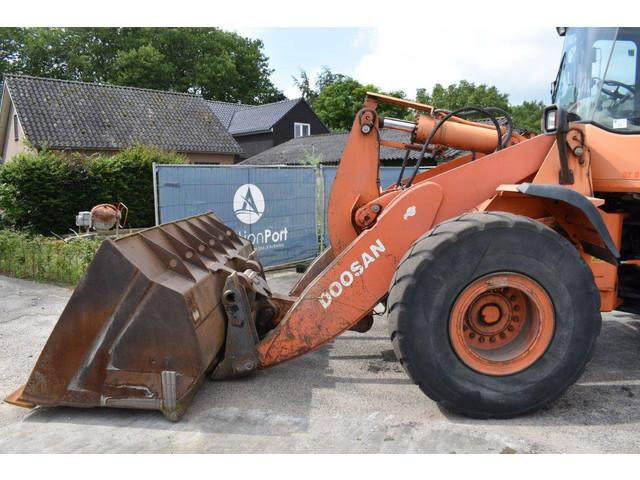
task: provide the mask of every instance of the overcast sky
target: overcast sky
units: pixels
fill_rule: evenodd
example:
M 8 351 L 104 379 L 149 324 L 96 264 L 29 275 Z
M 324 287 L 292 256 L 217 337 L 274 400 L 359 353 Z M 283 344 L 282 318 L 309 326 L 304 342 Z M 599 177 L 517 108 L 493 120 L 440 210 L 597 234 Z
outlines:
M 335 72 L 349 75 L 364 83 L 372 83 L 386 90 L 403 89 L 409 98 L 414 98 L 416 88 L 423 87 L 429 89 L 436 83 L 449 84 L 464 79 L 474 82 L 495 85 L 500 91 L 508 93 L 512 104 L 517 104 L 525 100 L 540 100 L 550 104 L 549 85 L 555 77 L 561 53 L 562 41 L 553 28 L 543 27 L 509 26 L 489 29 L 474 27 L 433 27 L 420 30 L 394 27 L 366 28 L 245 28 L 236 30 L 242 35 L 263 40 L 273 71 L 272 80 L 290 98 L 301 96 L 293 83 L 292 76 L 298 76 L 300 69 L 305 69 L 313 78 L 325 65 Z

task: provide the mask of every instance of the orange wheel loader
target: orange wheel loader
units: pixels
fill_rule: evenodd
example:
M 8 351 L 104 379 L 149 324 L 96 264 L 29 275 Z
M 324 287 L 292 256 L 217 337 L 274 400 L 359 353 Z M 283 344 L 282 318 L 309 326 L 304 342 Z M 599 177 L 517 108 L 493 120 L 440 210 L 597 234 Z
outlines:
M 252 246 L 210 214 L 195 216 L 103 243 L 69 301 L 25 385 L 6 399 L 19 406 L 97 406 L 160 409 L 168 419 L 178 420 L 205 376 L 220 379 L 247 375 L 310 352 L 348 330 L 366 331 L 376 305 L 386 303 L 391 343 L 406 372 L 427 396 L 451 410 L 468 416 L 508 418 L 531 411 L 559 397 L 584 371 L 601 328 L 601 313 L 617 309 L 638 310 L 640 284 L 640 28 L 558 28 L 565 39 L 560 68 L 552 88 L 553 105 L 544 109 L 542 135 L 526 138 L 515 131 L 507 113 L 495 108 L 471 107 L 449 112 L 422 104 L 369 93 L 354 120 L 331 193 L 328 209 L 330 248 L 319 256 L 288 295 L 271 292 Z M 381 145 L 406 151 L 403 172 L 392 186 L 379 185 L 379 150 Z M 375 109 L 383 102 L 416 110 L 414 120 L 382 118 Z M 419 167 L 447 146 L 470 153 L 426 171 Z M 408 143 L 385 141 L 380 134 L 384 128 L 406 131 Z M 486 117 L 488 122 L 471 121 L 470 113 Z M 409 165 L 409 152 L 417 152 L 418 160 Z

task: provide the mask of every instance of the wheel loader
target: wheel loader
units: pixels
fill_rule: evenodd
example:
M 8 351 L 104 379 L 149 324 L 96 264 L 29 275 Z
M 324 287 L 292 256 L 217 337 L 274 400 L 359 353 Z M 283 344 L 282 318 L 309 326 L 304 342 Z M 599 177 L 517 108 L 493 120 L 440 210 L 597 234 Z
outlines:
M 224 379 L 248 375 L 317 349 L 347 330 L 365 331 L 372 325 L 374 308 L 386 305 L 391 344 L 406 373 L 428 397 L 454 412 L 477 418 L 506 418 L 530 412 L 556 399 L 583 374 L 601 328 L 601 313 L 617 309 L 640 312 L 640 166 L 640 28 L 558 28 L 565 40 L 559 70 L 552 87 L 553 104 L 545 109 L 542 120 L 543 134 L 530 138 L 516 131 L 508 114 L 496 108 L 469 107 L 449 112 L 415 102 L 369 93 L 354 120 L 331 191 L 327 214 L 330 244 L 287 295 L 271 292 L 253 246 L 208 212 L 103 243 L 66 306 L 25 385 L 6 399 L 19 406 L 123 407 L 160 410 L 170 420 L 179 420 L 204 377 Z M 379 185 L 379 150 L 382 145 L 405 151 L 402 172 L 394 185 Z M 379 104 L 391 104 L 415 110 L 413 120 L 384 118 L 376 111 Z M 447 146 L 469 153 L 431 169 L 420 168 Z M 406 131 L 408 142 L 389 141 L 380 137 L 383 129 Z

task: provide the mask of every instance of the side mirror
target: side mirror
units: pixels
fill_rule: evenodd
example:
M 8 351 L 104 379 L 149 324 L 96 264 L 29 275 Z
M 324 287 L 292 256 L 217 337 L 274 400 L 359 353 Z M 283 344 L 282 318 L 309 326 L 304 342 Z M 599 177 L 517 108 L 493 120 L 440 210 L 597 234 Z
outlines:
M 544 108 L 542 119 L 542 129 L 544 134 L 550 135 L 554 135 L 558 133 L 566 133 L 568 125 L 567 112 L 556 105 L 552 105 Z

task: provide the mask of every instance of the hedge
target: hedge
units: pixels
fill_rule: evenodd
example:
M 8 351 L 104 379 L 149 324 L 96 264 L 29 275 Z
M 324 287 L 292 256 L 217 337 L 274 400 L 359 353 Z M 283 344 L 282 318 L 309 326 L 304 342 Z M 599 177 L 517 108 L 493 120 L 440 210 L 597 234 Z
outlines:
M 66 155 L 49 151 L 20 154 L 0 168 L 0 225 L 47 235 L 51 233 L 69 233 L 69 228 L 75 228 L 75 216 L 80 211 L 85 211 L 100 203 L 125 203 L 129 209 L 129 226 L 133 228 L 152 226 L 154 222 L 152 163 L 186 163 L 186 158 L 175 153 L 138 145 L 113 155 L 94 155 L 87 157 L 76 155 Z
M 61 284 L 75 285 L 83 275 L 101 242 L 96 240 L 76 240 L 67 242 L 51 237 L 47 237 L 22 233 L 9 230 L 0 230 L 0 273 L 20 278 L 24 278 Z

